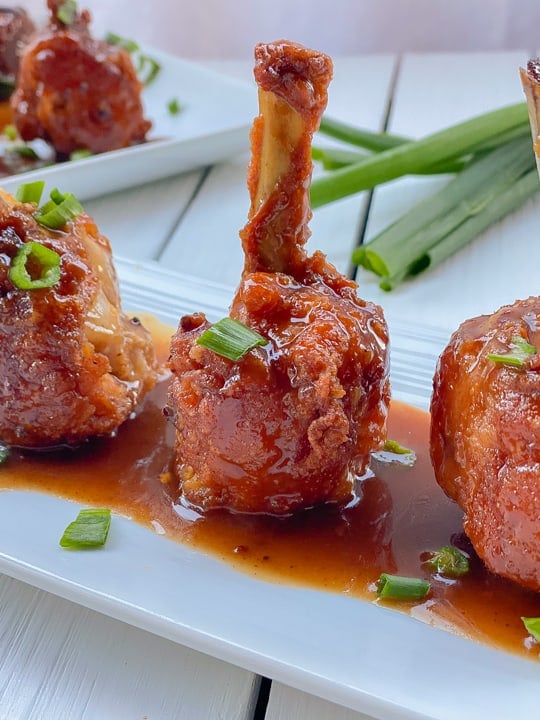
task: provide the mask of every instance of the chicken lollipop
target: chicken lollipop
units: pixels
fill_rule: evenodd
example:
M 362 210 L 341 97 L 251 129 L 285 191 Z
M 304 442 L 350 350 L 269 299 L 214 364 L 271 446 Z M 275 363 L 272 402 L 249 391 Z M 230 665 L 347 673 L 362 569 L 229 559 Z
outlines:
M 286 41 L 257 46 L 255 53 L 255 77 L 259 87 L 260 114 L 252 128 L 252 161 L 247 175 L 251 201 L 248 223 L 241 233 L 246 265 L 229 316 L 263 336 L 262 344 L 234 362 L 197 343 L 210 324 L 201 313 L 182 318 L 171 346 L 170 366 L 173 372 L 167 412 L 176 426 L 175 468 L 184 501 L 201 509 L 222 508 L 243 512 L 285 514 L 326 502 L 346 503 L 353 496 L 354 480 L 364 472 L 370 453 L 384 443 L 389 392 L 386 325 L 380 308 L 358 298 L 356 284 L 337 272 L 318 251 L 310 258 L 303 247 L 309 235 L 309 184 L 312 170 L 311 141 L 325 107 L 332 68 L 329 57 Z
M 0 101 L 9 96 L 14 86 L 18 70 L 20 55 L 29 38 L 35 29 L 34 25 L 28 14 L 22 7 L 0 7 Z
M 431 403 L 431 455 L 437 481 L 464 511 L 464 528 L 478 554 L 491 571 L 540 592 L 540 392 L 540 298 L 532 297 L 501 308 L 493 314 L 466 320 L 455 333 L 438 361 Z M 534 147 L 538 151 L 540 80 L 540 63 L 532 60 L 520 73 L 528 104 Z
M 93 38 L 89 31 L 90 16 L 88 11 L 78 12 L 75 7 L 60 0 L 47 0 L 51 16 L 48 28 L 33 38 L 21 56 L 17 87 L 11 99 L 14 122 L 23 140 L 42 138 L 51 143 L 60 155 L 68 155 L 76 150 L 86 149 L 95 154 L 143 142 L 151 123 L 144 118 L 141 100 L 141 85 L 128 52 L 121 48 Z
M 452 337 L 438 363 L 431 405 L 431 455 L 437 481 L 465 512 L 464 528 L 478 554 L 490 570 L 540 592 L 540 364 L 540 303 L 538 298 L 530 298 L 502 308 L 492 315 L 475 318 L 464 322 Z
M 89 437 L 112 433 L 134 410 L 156 381 L 157 367 L 151 338 L 137 319 L 129 319 L 121 310 L 116 277 L 108 241 L 84 212 L 69 220 L 57 220 L 67 208 L 75 214 L 76 202 L 73 196 L 56 194 L 48 213 L 38 213 L 34 203 L 22 203 L 0 190 L 0 378 L 0 443 L 35 449 L 79 443 Z

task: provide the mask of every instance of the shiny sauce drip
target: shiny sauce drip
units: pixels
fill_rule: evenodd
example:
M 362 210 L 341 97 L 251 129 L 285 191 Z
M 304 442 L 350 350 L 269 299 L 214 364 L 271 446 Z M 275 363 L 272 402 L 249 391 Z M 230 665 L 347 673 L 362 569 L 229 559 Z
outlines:
M 445 496 L 434 480 L 428 453 L 429 414 L 394 400 L 389 416 L 389 437 L 416 451 L 417 460 L 413 468 L 398 464 L 373 464 L 374 475 L 360 482 L 357 502 L 345 508 L 326 506 L 288 518 L 235 514 L 215 510 L 202 516 L 178 502 L 178 488 L 168 471 L 175 433 L 163 414 L 168 382 L 164 379 L 149 397 L 139 415 L 121 426 L 116 437 L 92 441 L 76 450 L 31 454 L 12 450 L 8 462 L 0 468 L 0 488 L 46 492 L 76 501 L 86 506 L 104 506 L 170 538 L 215 556 L 237 569 L 265 581 L 307 586 L 334 593 L 344 593 L 376 603 L 376 582 L 381 572 L 430 578 L 432 591 L 424 603 L 391 605 L 421 620 L 475 640 L 535 659 L 539 658 L 538 647 L 531 643 L 519 617 L 540 617 L 540 596 L 487 572 L 463 535 L 461 510 Z M 471 554 L 471 572 L 460 580 L 449 580 L 430 575 L 423 562 L 426 553 L 452 542 Z M 168 339 L 164 334 L 156 339 L 161 358 L 167 357 Z

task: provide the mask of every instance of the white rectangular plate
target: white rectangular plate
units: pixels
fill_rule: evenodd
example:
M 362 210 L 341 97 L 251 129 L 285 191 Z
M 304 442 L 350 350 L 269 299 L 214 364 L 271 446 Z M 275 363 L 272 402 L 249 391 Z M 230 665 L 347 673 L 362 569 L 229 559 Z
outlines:
M 72 192 L 82 200 L 139 185 L 223 160 L 249 148 L 249 129 L 257 109 L 256 90 L 248 84 L 205 68 L 195 63 L 152 50 L 144 50 L 161 64 L 161 70 L 154 82 L 143 90 L 144 113 L 153 123 L 147 143 L 94 156 L 73 162 L 68 162 L 2 179 L 2 188 L 13 193 L 19 184 L 35 179 L 46 180 L 48 190 L 57 185 Z M 182 111 L 176 116 L 170 115 L 167 105 L 173 99 L 177 99 Z
M 468 720 L 537 717 L 540 680 L 539 665 L 428 626 L 399 612 L 347 596 L 258 581 L 206 555 L 166 539 L 127 520 L 115 518 L 114 531 L 106 547 L 98 553 L 67 553 L 58 547 L 58 533 L 74 518 L 74 503 L 35 493 L 9 491 L 0 493 L 0 571 L 105 614 L 316 695 L 385 720 L 404 719 Z M 170 273 L 156 266 L 117 261 L 126 308 L 157 313 L 164 321 L 176 324 L 181 314 L 201 308 L 213 320 L 225 313 L 232 294 L 230 289 Z M 392 327 L 393 395 L 423 407 L 427 405 L 435 359 L 447 339 L 439 333 L 410 326 Z

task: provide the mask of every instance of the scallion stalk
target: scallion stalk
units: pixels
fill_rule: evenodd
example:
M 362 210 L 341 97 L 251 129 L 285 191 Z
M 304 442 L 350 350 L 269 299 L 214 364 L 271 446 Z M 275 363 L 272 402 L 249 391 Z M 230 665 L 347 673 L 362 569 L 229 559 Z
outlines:
M 520 103 L 490 112 L 455 125 L 412 142 L 405 142 L 374 155 L 360 163 L 345 167 L 325 176 L 315 179 L 311 186 L 311 203 L 314 208 L 389 181 L 407 174 L 417 174 L 423 172 L 426 168 L 451 159 L 456 159 L 474 151 L 477 146 L 507 131 L 514 130 L 528 121 L 527 107 L 525 103 Z
M 26 183 L 19 186 L 16 191 L 16 199 L 22 203 L 32 203 L 39 205 L 45 184 L 45 181 L 33 181 L 35 182 Z
M 377 584 L 377 594 L 379 598 L 390 600 L 415 601 L 424 599 L 430 591 L 430 582 L 424 579 L 393 575 L 386 573 L 382 573 Z
M 417 274 L 429 266 L 440 262 L 510 211 L 521 206 L 525 200 L 540 188 L 537 178 L 531 177 L 530 172 L 534 167 L 534 156 L 531 151 L 530 140 L 523 138 L 507 143 L 478 159 L 449 182 L 442 190 L 418 204 L 370 242 L 356 249 L 353 254 L 353 261 L 382 277 L 381 288 L 389 291 L 409 275 Z

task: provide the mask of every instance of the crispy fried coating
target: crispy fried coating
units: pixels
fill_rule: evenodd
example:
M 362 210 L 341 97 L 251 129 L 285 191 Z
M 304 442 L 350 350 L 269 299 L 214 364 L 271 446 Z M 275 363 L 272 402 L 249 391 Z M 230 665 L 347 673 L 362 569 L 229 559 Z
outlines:
M 338 273 L 319 252 L 308 258 L 303 246 L 309 235 L 309 183 L 311 175 L 311 139 L 326 103 L 326 91 L 333 67 L 328 57 L 287 41 L 256 47 L 256 75 L 261 113 L 252 129 L 252 159 L 248 175 L 251 203 L 248 222 L 241 234 L 245 255 L 245 269 L 229 314 L 260 333 L 268 342 L 234 363 L 197 344 L 197 339 L 209 325 L 202 313 L 182 318 L 171 346 L 170 366 L 174 374 L 170 390 L 168 413 L 177 428 L 175 467 L 184 500 L 203 510 L 219 507 L 241 512 L 286 514 L 327 502 L 345 503 L 353 498 L 354 479 L 364 472 L 371 450 L 379 448 L 385 437 L 389 393 L 386 325 L 380 307 L 359 299 L 355 283 Z
M 57 12 L 62 3 L 57 0 L 49 0 L 48 5 L 52 15 L 48 28 L 31 39 L 22 54 L 16 90 L 11 99 L 14 122 L 22 138 L 27 141 L 40 137 L 51 143 L 59 155 L 68 155 L 75 150 L 86 149 L 95 154 L 143 142 L 152 124 L 144 118 L 141 97 L 142 85 L 138 78 L 129 54 L 123 49 L 93 38 L 89 31 L 90 16 L 88 11 L 77 12 L 73 22 L 66 25 L 58 19 Z
M 533 297 L 502 308 L 492 315 L 475 318 L 465 321 L 454 334 L 440 358 L 435 376 L 432 400 L 431 455 L 437 481 L 464 511 L 464 528 L 478 554 L 491 571 L 540 592 L 540 356 L 537 351 L 525 357 L 522 367 L 491 360 L 488 355 L 505 355 L 515 349 L 515 339 L 517 335 L 540 350 L 540 308 L 538 298 Z
M 109 243 L 89 217 L 83 213 L 61 230 L 49 230 L 39 225 L 34 218 L 35 205 L 18 203 L 11 195 L 0 194 L 0 378 L 0 443 L 29 448 L 40 448 L 77 444 L 92 436 L 110 434 L 133 413 L 144 396 L 156 384 L 157 368 L 152 339 L 137 319 L 129 319 L 122 311 Z M 23 244 L 32 241 L 38 242 L 61 255 L 61 273 L 59 282 L 49 288 L 26 290 L 18 289 L 8 275 L 11 261 Z

